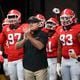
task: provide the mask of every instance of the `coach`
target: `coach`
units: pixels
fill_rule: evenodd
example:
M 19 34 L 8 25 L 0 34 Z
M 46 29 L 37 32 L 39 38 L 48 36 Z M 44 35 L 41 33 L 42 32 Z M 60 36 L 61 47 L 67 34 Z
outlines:
M 48 38 L 47 34 L 41 31 L 41 29 L 39 27 L 40 20 L 39 20 L 34 17 L 28 20 L 29 26 L 27 30 L 25 30 L 25 36 L 24 34 L 25 38 L 24 38 L 20 41 L 16 43 L 16 48 L 18 49 L 22 47 L 24 47 L 24 54 L 23 63 L 25 76 L 25 80 L 47 80 L 47 65 L 48 67 L 46 54 L 45 50 L 46 52 L 46 45 Z

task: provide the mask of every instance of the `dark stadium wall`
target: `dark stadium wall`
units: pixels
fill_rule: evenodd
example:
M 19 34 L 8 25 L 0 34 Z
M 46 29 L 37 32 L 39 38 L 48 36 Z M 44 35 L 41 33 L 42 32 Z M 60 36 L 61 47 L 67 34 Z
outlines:
M 66 8 L 70 8 L 76 12 L 77 15 L 78 9 L 78 0 L 45 0 L 45 14 L 46 18 L 48 18 L 52 16 L 54 16 L 54 13 L 53 15 L 52 9 L 56 7 L 60 8 L 61 11 Z
M 22 14 L 22 20 L 24 23 L 25 19 L 25 0 L 1 0 L 0 3 L 0 8 L 1 6 L 0 11 L 1 13 L 1 9 L 2 9 L 4 17 L 6 17 L 7 14 L 9 10 L 14 9 L 15 9 L 19 10 Z M 3 19 L 3 15 L 1 18 Z M 2 13 L 1 14 L 2 16 Z M 1 21 L 0 20 L 0 22 L 1 22 Z
M 26 15 L 25 16 L 26 19 L 25 20 L 30 17 L 30 16 L 35 15 L 38 13 L 40 13 L 44 15 L 45 11 L 45 3 L 44 2 L 46 1 L 42 0 L 24 0 L 26 1 L 25 4 L 25 14 L 28 14 Z
M 80 0 L 78 0 L 78 4 L 77 11 L 78 21 L 80 24 Z
M 59 8 L 60 8 L 61 11 L 66 8 L 71 8 L 73 10 L 75 10 L 73 11 L 77 14 L 75 15 L 79 17 L 79 10 L 78 12 L 80 0 L 24 0 L 26 1 L 25 8 L 25 14 L 28 14 L 25 16 L 26 20 L 29 16 L 34 15 L 38 13 L 41 13 L 46 16 L 47 19 L 52 16 L 54 16 L 53 11 L 52 13 L 52 9 L 56 7 Z
M 61 11 L 66 8 L 70 8 L 74 10 L 78 17 L 80 18 L 80 10 L 79 12 L 80 8 L 80 4 L 79 6 L 80 0 L 0 0 L 0 5 L 4 14 L 5 18 L 6 16 L 6 15 L 9 10 L 14 8 L 19 10 L 22 14 L 22 22 L 24 22 L 28 19 L 27 18 L 38 13 L 41 13 L 47 17 L 45 18 L 48 18 L 55 15 L 53 13 L 52 10 L 52 9 L 56 7 L 60 8 Z M 0 23 L 3 18 L 2 14 L 1 13 L 0 15 L 1 15 L 0 18 Z M 1 12 L 1 10 L 0 8 L 0 14 Z

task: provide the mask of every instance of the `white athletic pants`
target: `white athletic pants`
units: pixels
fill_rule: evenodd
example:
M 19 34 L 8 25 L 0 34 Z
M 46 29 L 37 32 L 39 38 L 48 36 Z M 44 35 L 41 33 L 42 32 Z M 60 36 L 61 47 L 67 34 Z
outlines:
M 24 80 L 24 75 L 23 71 L 24 73 L 23 68 L 23 63 L 21 58 L 20 60 L 12 61 L 13 62 L 8 62 L 8 66 L 9 72 L 10 80 Z

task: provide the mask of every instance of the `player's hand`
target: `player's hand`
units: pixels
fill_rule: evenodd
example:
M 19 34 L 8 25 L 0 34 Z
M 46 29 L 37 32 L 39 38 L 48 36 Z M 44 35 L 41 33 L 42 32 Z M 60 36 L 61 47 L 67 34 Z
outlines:
M 77 58 L 76 54 L 70 54 L 70 57 L 77 59 Z
M 57 63 L 57 73 L 60 78 L 61 76 L 61 67 L 60 63 Z
M 77 56 L 74 50 L 75 49 L 69 49 L 69 56 L 72 58 L 77 59 Z

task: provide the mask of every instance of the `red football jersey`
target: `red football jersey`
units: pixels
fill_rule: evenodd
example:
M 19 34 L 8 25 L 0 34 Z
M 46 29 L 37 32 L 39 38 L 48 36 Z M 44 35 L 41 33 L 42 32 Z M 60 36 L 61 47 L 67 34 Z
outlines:
M 2 39 L 4 43 L 4 51 L 5 51 L 5 53 L 7 53 L 8 54 L 8 59 L 9 61 L 14 61 L 14 60 L 17 60 L 23 58 L 23 48 L 20 49 L 17 49 L 15 48 L 15 44 L 17 41 L 21 39 L 24 33 L 24 29 L 27 27 L 28 27 L 28 24 L 23 24 L 18 27 L 18 28 L 13 30 L 9 28 L 9 25 L 6 26 L 3 29 L 2 33 L 3 33 L 3 36 Z M 5 37 L 5 38 L 4 38 Z M 4 40 L 3 39 L 4 39 Z M 6 42 L 6 43 L 5 42 Z
M 58 36 L 55 32 L 52 37 L 48 39 L 48 42 L 46 47 L 47 57 L 50 58 L 56 58 L 57 57 L 57 53 L 58 41 Z
M 62 27 L 60 27 L 57 29 L 57 33 L 61 36 L 59 38 L 61 42 L 62 46 L 62 56 L 65 58 L 69 58 L 69 50 L 72 49 L 75 51 L 76 55 L 80 55 L 80 44 L 77 38 L 78 33 L 80 33 L 80 24 L 79 24 L 72 26 L 70 30 L 66 30 L 64 31 Z

